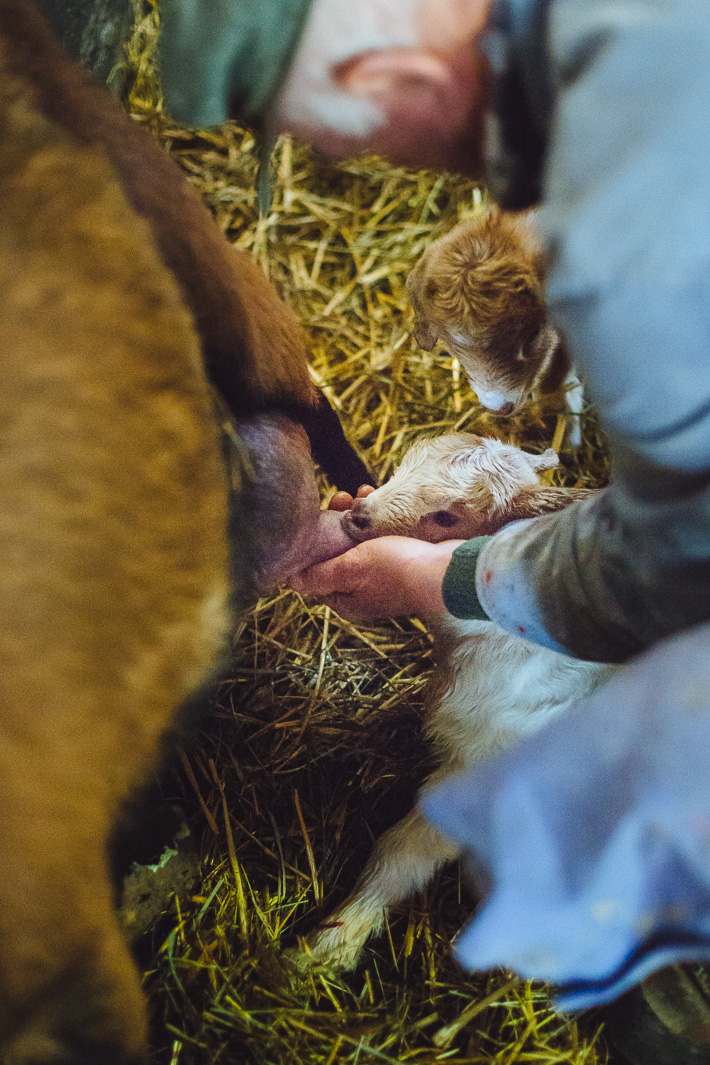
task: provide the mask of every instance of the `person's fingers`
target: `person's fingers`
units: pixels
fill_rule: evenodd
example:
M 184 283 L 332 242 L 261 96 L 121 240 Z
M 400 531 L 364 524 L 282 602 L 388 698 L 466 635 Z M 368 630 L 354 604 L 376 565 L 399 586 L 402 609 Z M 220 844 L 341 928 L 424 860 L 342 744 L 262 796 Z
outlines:
M 339 512 L 343 512 L 351 509 L 353 502 L 353 497 L 348 492 L 340 491 L 333 496 L 328 505 L 328 509 Z
M 354 501 L 353 496 L 348 493 L 343 491 L 339 491 L 333 496 L 328 505 L 328 509 L 338 512 L 343 512 L 351 509 Z M 376 490 L 373 485 L 362 485 L 358 490 L 356 498 L 365 498 Z
M 339 560 L 341 556 L 337 556 L 333 559 L 318 563 L 303 570 L 289 579 L 289 584 L 291 588 L 300 593 L 314 596 L 323 599 L 336 593 L 342 585 L 343 578 L 341 566 Z

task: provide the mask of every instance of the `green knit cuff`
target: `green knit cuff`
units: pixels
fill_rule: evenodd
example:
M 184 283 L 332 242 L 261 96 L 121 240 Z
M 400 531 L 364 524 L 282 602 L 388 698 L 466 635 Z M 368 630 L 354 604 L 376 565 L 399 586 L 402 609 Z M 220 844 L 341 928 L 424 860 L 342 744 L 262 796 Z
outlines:
M 459 618 L 473 620 L 490 620 L 479 600 L 476 588 L 476 569 L 479 555 L 492 536 L 479 536 L 467 541 L 455 549 L 444 576 L 442 587 L 444 602 L 450 613 Z

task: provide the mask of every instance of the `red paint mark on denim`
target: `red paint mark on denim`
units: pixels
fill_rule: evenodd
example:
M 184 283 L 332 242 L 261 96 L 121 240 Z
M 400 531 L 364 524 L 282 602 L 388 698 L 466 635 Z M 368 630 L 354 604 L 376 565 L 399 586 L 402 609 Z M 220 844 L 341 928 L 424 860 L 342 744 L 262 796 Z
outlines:
M 523 626 L 519 625 L 518 627 L 518 631 L 521 633 L 523 633 L 525 632 L 525 628 Z
M 488 583 L 491 581 L 493 575 L 491 570 L 485 572 L 485 582 Z

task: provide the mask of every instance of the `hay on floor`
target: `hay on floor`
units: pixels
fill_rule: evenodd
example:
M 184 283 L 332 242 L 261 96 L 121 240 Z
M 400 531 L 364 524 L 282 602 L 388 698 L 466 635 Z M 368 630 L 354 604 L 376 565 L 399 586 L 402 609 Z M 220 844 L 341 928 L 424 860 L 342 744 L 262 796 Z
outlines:
M 199 848 L 204 879 L 196 894 L 174 899 L 142 944 L 146 986 L 155 1018 L 155 1060 L 173 1065 L 252 1062 L 285 1065 L 406 1062 L 431 1063 L 535 1062 L 598 1065 L 608 1059 L 593 1017 L 581 1024 L 551 1012 L 548 990 L 499 971 L 471 978 L 451 960 L 450 942 L 476 903 L 456 866 L 445 870 L 427 890 L 394 912 L 384 934 L 368 946 L 357 971 L 342 978 L 318 971 L 300 983 L 283 953 L 351 889 L 376 836 L 407 811 L 430 763 L 421 738 L 421 694 L 430 661 L 430 637 L 417 618 L 361 629 L 287 591 L 257 605 L 235 632 L 233 669 L 207 708 L 201 732 L 166 787 L 166 798 L 185 807 Z M 259 220 L 255 194 L 256 150 L 252 134 L 233 125 L 201 133 L 176 126 L 163 114 L 151 56 L 156 37 L 153 9 L 142 18 L 129 52 L 132 115 L 156 133 L 206 199 L 227 239 L 253 253 L 310 332 L 313 377 L 339 411 L 349 437 L 371 469 L 384 480 L 415 436 L 458 428 L 503 437 L 538 451 L 561 439 L 560 399 L 530 405 L 518 418 L 494 419 L 479 407 L 455 359 L 416 349 L 405 289 L 406 275 L 426 245 L 479 203 L 485 194 L 471 181 L 392 168 L 372 157 L 337 166 L 321 163 L 307 150 L 284 138 L 274 153 L 276 184 L 269 217 Z M 604 445 L 592 413 L 586 412 L 582 447 L 549 476 L 558 483 L 600 486 L 609 476 Z

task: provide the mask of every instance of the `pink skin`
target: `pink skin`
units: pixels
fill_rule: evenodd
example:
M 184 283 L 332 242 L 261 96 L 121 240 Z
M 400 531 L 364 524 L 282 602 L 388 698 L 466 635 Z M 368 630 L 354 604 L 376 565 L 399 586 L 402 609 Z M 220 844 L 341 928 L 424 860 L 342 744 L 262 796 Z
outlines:
M 354 501 L 353 497 L 349 493 L 341 491 L 337 493 L 331 500 L 329 506 L 329 510 L 343 513 L 352 509 Z M 376 490 L 373 485 L 362 485 L 358 490 L 356 498 L 365 498 Z
M 332 158 L 341 158 L 363 151 L 377 151 L 398 165 L 446 169 L 480 176 L 484 110 L 488 89 L 488 68 L 477 44 L 493 0 L 356 0 L 313 0 L 301 40 L 283 87 L 267 121 L 273 132 L 292 132 Z
M 350 549 L 355 542 L 344 529 L 341 517 L 331 510 L 318 510 L 317 514 L 306 520 L 300 528 L 294 531 L 294 541 L 287 554 L 278 560 L 271 582 L 274 585 L 284 584 L 289 578 L 303 569 L 330 559 Z
M 290 580 L 290 586 L 301 593 L 313 596 L 334 609 L 344 618 L 357 621 L 404 615 L 422 615 L 442 612 L 445 608 L 442 595 L 442 582 L 454 549 L 464 541 L 458 540 L 434 544 L 403 536 L 385 536 L 361 542 L 338 557 L 307 569 Z
M 404 536 L 386 536 L 361 542 L 330 561 L 308 567 L 290 580 L 290 586 L 295 590 L 318 599 L 346 619 L 360 621 L 403 615 L 419 615 L 437 613 L 445 610 L 442 594 L 443 577 L 453 552 L 463 541 L 451 540 L 435 544 Z M 331 500 L 330 510 L 340 522 L 342 514 L 352 508 L 353 497 L 341 491 Z M 356 498 L 363 498 L 375 491 L 373 486 L 361 486 Z
M 282 414 L 262 414 L 238 424 L 239 434 L 247 449 L 250 468 L 238 498 L 238 505 L 248 532 L 249 556 L 246 560 L 246 579 L 251 585 L 251 594 L 264 595 L 284 584 L 302 569 L 347 551 L 355 542 L 344 529 L 341 516 L 334 510 L 322 510 L 307 436 L 301 427 Z

